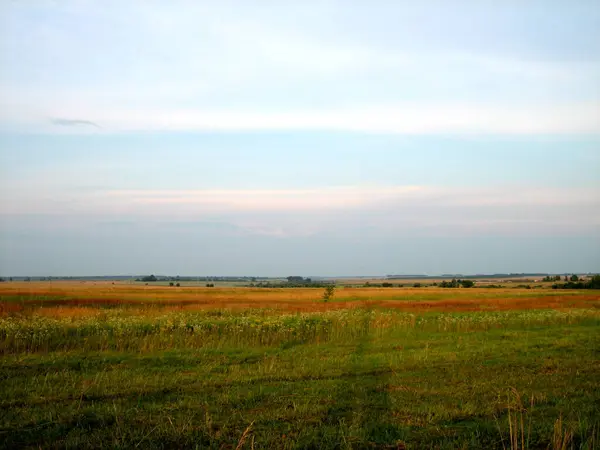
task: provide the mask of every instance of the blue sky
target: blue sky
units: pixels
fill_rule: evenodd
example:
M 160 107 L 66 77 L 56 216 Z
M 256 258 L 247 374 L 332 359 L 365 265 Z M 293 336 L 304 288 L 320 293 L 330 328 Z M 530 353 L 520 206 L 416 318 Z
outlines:
M 0 274 L 64 275 L 137 273 L 301 275 L 537 271 L 600 271 L 600 9 L 595 1 L 464 2 L 327 1 L 315 2 L 136 2 L 2 2 L 0 12 Z

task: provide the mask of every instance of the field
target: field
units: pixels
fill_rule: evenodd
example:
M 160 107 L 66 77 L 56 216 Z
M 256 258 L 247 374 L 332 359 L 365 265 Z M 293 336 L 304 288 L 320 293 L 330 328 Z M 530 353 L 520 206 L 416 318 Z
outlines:
M 333 299 L 324 302 L 322 289 L 304 288 L 176 287 L 104 282 L 13 282 L 0 284 L 0 448 L 212 448 L 216 449 L 305 448 L 388 448 L 600 449 L 600 292 L 539 289 L 338 288 Z

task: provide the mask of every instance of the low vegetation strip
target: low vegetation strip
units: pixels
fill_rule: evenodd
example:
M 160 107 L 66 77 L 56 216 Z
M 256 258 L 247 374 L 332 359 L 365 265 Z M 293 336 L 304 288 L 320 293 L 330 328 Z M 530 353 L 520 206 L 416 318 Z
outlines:
M 246 310 L 256 308 L 265 308 L 291 312 L 325 311 L 370 306 L 416 312 L 425 310 L 440 311 L 461 311 L 566 308 L 589 308 L 600 304 L 600 290 L 535 290 L 507 288 L 503 289 L 387 288 L 339 288 L 328 302 L 323 302 L 323 290 L 311 288 L 277 289 L 255 288 L 214 288 L 150 286 L 124 284 L 51 282 L 53 283 L 7 283 L 0 285 L 0 314 L 43 308 L 65 307 L 167 309 L 188 309 L 192 310 L 227 309 Z
M 136 297 L 135 302 L 107 304 L 96 300 L 114 288 L 105 285 L 83 289 L 63 284 L 58 295 L 48 295 L 47 285 L 28 294 L 2 291 L 0 326 L 0 448 L 333 448 L 565 448 L 592 449 L 600 446 L 600 320 L 599 295 L 594 291 L 572 294 L 548 290 L 531 295 L 531 290 L 459 290 L 453 301 L 447 289 L 421 290 L 419 295 L 386 289 L 340 290 L 327 300 L 307 296 L 303 289 L 288 289 L 279 301 L 277 290 L 261 290 L 269 300 L 257 300 L 252 289 L 213 289 L 218 300 L 201 309 L 192 309 L 153 297 L 158 288 L 115 288 Z M 463 309 L 461 301 L 498 307 L 473 311 Z M 527 308 L 515 308 L 515 299 L 534 302 Z M 398 303 L 416 305 L 407 311 L 391 306 Z M 307 308 L 295 310 L 290 306 L 303 304 Z M 328 308 L 337 304 L 352 307 Z

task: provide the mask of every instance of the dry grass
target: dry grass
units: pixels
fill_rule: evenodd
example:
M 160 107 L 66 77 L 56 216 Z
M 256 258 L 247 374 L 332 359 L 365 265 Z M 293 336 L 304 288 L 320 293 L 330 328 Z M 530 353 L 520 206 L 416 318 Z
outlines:
M 322 301 L 323 289 L 211 288 L 79 282 L 0 283 L 0 363 L 0 437 L 0 448 L 336 448 L 393 448 L 598 449 L 600 416 L 598 409 L 600 291 L 555 291 L 548 289 L 339 288 L 331 302 Z
M 0 314 L 9 314 L 33 308 L 49 316 L 84 316 L 92 313 L 88 307 L 109 307 L 156 308 L 176 310 L 189 310 L 224 309 L 238 310 L 254 308 L 265 308 L 289 312 L 317 312 L 362 307 L 372 307 L 389 308 L 407 312 L 452 312 L 587 308 L 600 307 L 600 292 L 596 291 L 554 291 L 550 289 L 531 290 L 510 288 L 506 289 L 378 288 L 345 288 L 337 290 L 334 301 L 322 302 L 322 289 L 308 288 L 217 288 L 152 286 L 102 282 L 31 282 L 27 283 L 3 283 L 0 287 Z

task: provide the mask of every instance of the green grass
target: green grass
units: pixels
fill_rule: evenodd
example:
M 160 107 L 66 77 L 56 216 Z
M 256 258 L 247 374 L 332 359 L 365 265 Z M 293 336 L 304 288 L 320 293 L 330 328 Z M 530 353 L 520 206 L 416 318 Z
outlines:
M 276 316 L 271 311 L 225 312 L 171 312 L 150 316 L 129 315 L 126 309 L 110 309 L 94 317 L 52 319 L 31 314 L 0 319 L 0 447 L 9 448 L 353 448 L 516 448 L 562 448 L 591 449 L 600 447 L 600 315 L 597 310 L 502 312 L 415 315 L 376 310 L 359 310 Z

